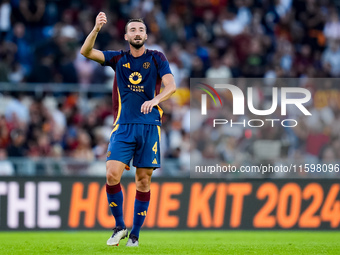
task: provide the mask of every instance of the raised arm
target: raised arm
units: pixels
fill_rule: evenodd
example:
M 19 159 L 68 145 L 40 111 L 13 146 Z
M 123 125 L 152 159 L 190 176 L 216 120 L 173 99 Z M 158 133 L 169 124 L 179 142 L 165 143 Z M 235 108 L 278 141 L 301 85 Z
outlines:
M 105 60 L 104 54 L 100 51 L 93 48 L 98 33 L 101 29 L 103 25 L 107 23 L 107 19 L 105 14 L 104 12 L 100 12 L 97 16 L 95 25 L 93 29 L 87 37 L 84 43 L 81 48 L 80 53 L 84 56 L 101 64 L 103 64 Z
M 149 113 L 151 112 L 153 107 L 166 100 L 170 98 L 170 97 L 176 90 L 176 86 L 174 78 L 172 74 L 165 74 L 162 78 L 162 82 L 164 86 L 164 88 L 160 94 L 159 94 L 151 100 L 147 101 L 145 101 L 141 107 L 141 112 L 145 114 Z

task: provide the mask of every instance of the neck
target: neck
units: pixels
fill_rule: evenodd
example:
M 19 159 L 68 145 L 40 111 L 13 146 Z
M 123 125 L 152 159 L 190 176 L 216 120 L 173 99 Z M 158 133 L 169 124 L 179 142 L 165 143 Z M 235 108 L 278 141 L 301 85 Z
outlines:
M 130 45 L 130 51 L 133 57 L 139 57 L 143 55 L 145 51 L 145 47 L 144 44 L 141 48 L 137 49 Z

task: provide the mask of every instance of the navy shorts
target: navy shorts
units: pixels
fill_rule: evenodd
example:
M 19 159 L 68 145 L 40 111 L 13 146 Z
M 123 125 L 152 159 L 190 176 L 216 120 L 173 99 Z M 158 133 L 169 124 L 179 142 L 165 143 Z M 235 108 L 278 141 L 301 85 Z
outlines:
M 133 158 L 133 166 L 137 167 L 158 168 L 160 167 L 160 126 L 155 125 L 143 124 L 120 124 L 116 125 L 111 134 L 110 138 L 110 142 L 108 146 L 107 156 L 107 160 L 116 160 L 125 163 L 128 167 L 132 158 Z

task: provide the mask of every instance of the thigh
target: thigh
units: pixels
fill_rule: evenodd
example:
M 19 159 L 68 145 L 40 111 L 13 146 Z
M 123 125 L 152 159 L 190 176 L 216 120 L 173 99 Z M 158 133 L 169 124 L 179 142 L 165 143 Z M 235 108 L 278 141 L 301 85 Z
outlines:
M 151 168 L 155 169 L 160 167 L 160 127 L 155 125 L 144 125 L 143 124 L 144 128 L 139 130 L 140 132 L 138 133 L 137 142 L 136 153 L 135 151 L 133 165 L 139 168 Z
M 134 136 L 132 128 L 128 125 L 120 125 L 117 130 L 116 130 L 112 133 L 110 138 L 110 142 L 108 146 L 107 157 L 107 161 L 119 161 L 129 166 L 130 161 L 132 158 L 134 154 L 136 146 L 136 141 L 134 140 Z
M 108 160 L 106 163 L 106 169 L 107 175 L 113 175 L 120 179 L 122 175 L 125 168 L 126 164 L 122 162 L 114 160 Z

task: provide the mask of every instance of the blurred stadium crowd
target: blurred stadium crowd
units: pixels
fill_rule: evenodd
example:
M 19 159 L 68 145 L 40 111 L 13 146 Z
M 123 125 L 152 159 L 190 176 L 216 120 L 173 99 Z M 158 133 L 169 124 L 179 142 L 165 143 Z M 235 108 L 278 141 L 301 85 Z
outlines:
M 96 15 L 103 10 L 108 18 L 108 24 L 104 25 L 98 36 L 95 47 L 102 50 L 127 49 L 127 44 L 123 39 L 125 23 L 130 18 L 144 17 L 148 30 L 147 48 L 163 51 L 170 63 L 178 88 L 173 98 L 161 104 L 164 112 L 162 135 L 162 148 L 165 165 L 159 174 L 188 175 L 190 147 L 189 78 L 228 78 L 251 77 L 276 79 L 282 77 L 301 78 L 340 77 L 340 28 L 339 11 L 340 1 L 320 0 L 197 0 L 193 1 L 183 0 L 120 0 L 116 1 L 92 0 L 53 1 L 37 0 L 0 0 L 0 81 L 14 85 L 23 82 L 33 87 L 38 83 L 68 84 L 73 88 L 89 89 L 103 85 L 103 92 L 91 96 L 68 92 L 46 94 L 42 97 L 37 97 L 32 93 L 20 93 L 1 90 L 0 123 L 0 160 L 9 157 L 49 157 L 58 159 L 65 157 L 82 160 L 105 159 L 108 136 L 112 128 L 111 101 L 108 86 L 112 86 L 113 71 L 85 58 L 79 54 L 80 46 L 93 27 Z M 339 160 L 340 131 L 329 130 L 340 121 L 338 104 L 329 104 L 331 98 L 339 99 L 337 86 L 319 88 L 324 92 L 321 106 L 311 106 L 321 124 L 317 127 L 319 136 L 313 138 L 314 133 L 308 129 L 292 130 L 294 141 L 289 141 L 296 150 L 289 155 L 293 156 L 297 153 L 319 157 L 322 153 Z M 248 135 L 244 132 L 238 135 L 223 134 L 214 138 L 217 146 L 207 147 L 204 153 L 197 151 L 197 157 L 208 158 L 219 149 L 226 162 L 232 163 L 236 154 L 241 157 L 248 154 L 242 151 L 241 141 Z M 286 136 L 264 130 L 262 136 L 270 136 L 265 139 L 287 142 Z M 258 89 L 259 105 L 266 103 L 266 96 Z M 313 146 L 316 141 L 319 145 Z

